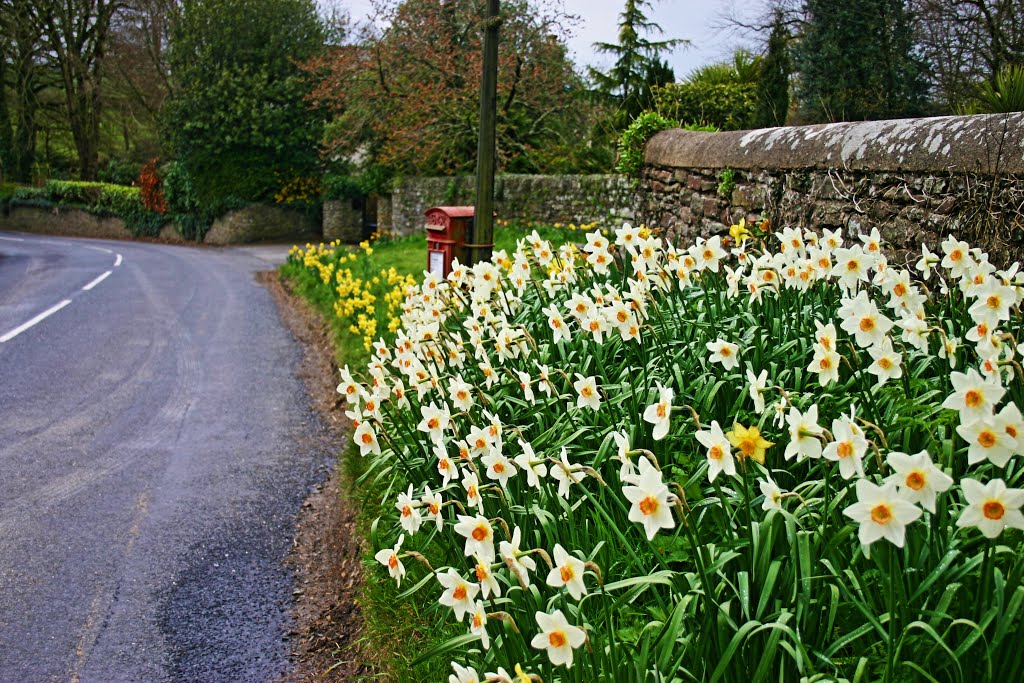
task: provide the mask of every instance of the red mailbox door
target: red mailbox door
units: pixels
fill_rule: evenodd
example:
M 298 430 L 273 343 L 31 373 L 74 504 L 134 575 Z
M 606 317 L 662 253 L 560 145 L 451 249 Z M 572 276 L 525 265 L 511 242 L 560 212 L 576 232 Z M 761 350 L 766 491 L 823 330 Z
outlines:
M 434 207 L 425 211 L 428 253 L 427 271 L 446 278 L 451 271 L 453 259 L 457 258 L 464 263 L 466 259 L 465 246 L 466 235 L 470 232 L 469 227 L 474 215 L 474 207 L 461 206 L 463 207 Z

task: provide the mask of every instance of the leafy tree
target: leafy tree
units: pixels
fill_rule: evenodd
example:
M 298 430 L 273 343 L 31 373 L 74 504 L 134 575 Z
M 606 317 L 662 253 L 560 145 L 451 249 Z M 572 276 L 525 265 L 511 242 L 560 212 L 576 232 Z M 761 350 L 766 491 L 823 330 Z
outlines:
M 119 162 L 131 167 L 137 175 L 141 163 L 163 154 L 160 127 L 164 104 L 170 89 L 168 63 L 169 20 L 175 0 L 130 0 L 112 20 L 106 60 L 105 108 L 101 140 L 101 159 L 108 157 L 108 170 Z
M 917 48 L 926 62 L 929 81 L 941 108 L 947 111 L 954 110 L 975 98 L 978 84 L 985 82 L 994 89 L 1003 69 L 1012 64 L 1024 65 L 1024 3 L 1020 0 L 910 0 L 915 19 Z
M 643 8 L 650 3 L 645 0 L 626 0 L 625 8 L 620 15 L 618 43 L 595 42 L 596 49 L 600 52 L 613 55 L 616 61 L 607 74 L 595 69 L 590 69 L 590 75 L 596 85 L 598 91 L 617 105 L 618 113 L 614 120 L 615 127 L 623 128 L 642 111 L 651 105 L 651 88 L 673 82 L 675 78 L 667 63 L 661 60 L 660 55 L 688 42 L 680 39 L 650 40 L 647 35 L 660 35 L 663 31 L 658 24 L 649 20 Z
M 785 125 L 790 102 L 789 91 L 789 77 L 792 67 L 789 51 L 790 35 L 783 12 L 778 8 L 774 14 L 766 51 L 760 65 L 760 73 L 758 83 L 758 109 L 754 123 L 759 127 L 772 127 Z
M 42 71 L 42 33 L 38 22 L 33 19 L 34 6 L 19 0 L 0 0 L 0 60 L 3 64 L 0 86 L 4 91 L 4 110 L 0 115 L 0 152 L 5 178 L 27 183 L 32 180 L 32 168 L 35 161 L 38 127 L 39 96 L 46 86 Z
M 686 82 L 710 85 L 733 84 L 753 85 L 759 82 L 761 74 L 762 58 L 744 49 L 739 49 L 735 51 L 731 62 L 714 63 L 697 68 L 686 78 Z
M 323 48 L 324 29 L 312 0 L 183 0 L 172 20 L 170 53 L 171 91 L 165 110 L 165 135 L 180 166 L 174 172 L 187 175 L 181 184 L 195 191 L 200 206 L 216 208 L 229 201 L 254 201 L 270 199 L 281 185 L 296 176 L 312 173 L 318 164 L 317 145 L 321 132 L 321 122 L 303 103 L 310 90 L 296 62 L 310 59 Z
M 100 131 L 103 103 L 104 59 L 112 17 L 121 8 L 122 0 L 34 0 L 31 4 L 30 20 L 41 30 L 49 56 L 58 73 L 68 123 L 77 154 L 79 176 L 84 180 L 96 180 L 98 171 Z
M 711 127 L 717 130 L 736 130 L 753 127 L 758 106 L 758 91 L 760 79 L 762 58 L 742 49 L 735 51 L 731 61 L 705 65 L 694 70 L 683 82 L 652 87 L 653 108 L 662 115 L 679 122 L 684 126 Z
M 408 0 L 379 7 L 384 30 L 367 29 L 357 39 L 305 64 L 316 85 L 309 102 L 334 116 L 325 131 L 325 144 L 332 157 L 351 160 L 364 167 L 378 163 L 398 173 L 439 174 L 470 172 L 475 168 L 481 65 L 480 3 L 475 0 Z M 499 167 L 506 172 L 534 172 L 588 168 L 586 141 L 593 111 L 583 103 L 584 86 L 573 70 L 559 32 L 564 16 L 542 14 L 525 0 L 507 0 L 502 3 L 498 74 L 497 150 Z
M 805 0 L 803 32 L 795 53 L 796 63 L 800 76 L 798 92 L 802 115 L 809 121 L 841 121 L 890 118 L 920 114 L 924 110 L 926 90 L 922 65 L 913 53 L 913 30 L 904 0 Z

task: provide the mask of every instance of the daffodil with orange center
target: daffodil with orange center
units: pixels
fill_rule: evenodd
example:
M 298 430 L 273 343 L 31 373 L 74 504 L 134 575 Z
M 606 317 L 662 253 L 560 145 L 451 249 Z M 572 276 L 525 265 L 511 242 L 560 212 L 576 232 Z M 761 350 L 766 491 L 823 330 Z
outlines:
M 746 427 L 739 423 L 734 423 L 733 429 L 726 433 L 726 437 L 732 445 L 737 450 L 737 454 L 742 458 L 748 458 L 752 459 L 760 464 L 764 464 L 767 449 L 774 445 L 774 442 L 770 442 L 764 439 L 756 425 Z

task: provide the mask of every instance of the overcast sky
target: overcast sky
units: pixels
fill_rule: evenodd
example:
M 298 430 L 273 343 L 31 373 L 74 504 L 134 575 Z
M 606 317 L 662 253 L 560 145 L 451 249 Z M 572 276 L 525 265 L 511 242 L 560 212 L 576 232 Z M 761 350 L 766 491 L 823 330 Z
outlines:
M 652 7 L 647 10 L 648 18 L 661 25 L 664 31 L 663 38 L 679 38 L 691 41 L 691 45 L 678 47 L 668 58 L 678 78 L 683 78 L 696 67 L 716 61 L 728 59 L 739 42 L 738 36 L 714 29 L 715 22 L 734 5 L 733 0 L 652 0 Z M 580 22 L 568 44 L 578 65 L 591 65 L 604 69 L 614 60 L 610 56 L 596 54 L 591 45 L 595 42 L 617 42 L 618 17 L 624 6 L 624 0 L 563 0 L 567 14 L 578 15 Z M 370 0 L 335 0 L 337 5 L 348 9 L 353 20 L 364 20 L 370 11 Z M 761 4 L 761 0 L 740 0 L 739 6 L 746 8 Z M 543 7 L 552 4 L 541 0 L 534 0 L 536 5 Z

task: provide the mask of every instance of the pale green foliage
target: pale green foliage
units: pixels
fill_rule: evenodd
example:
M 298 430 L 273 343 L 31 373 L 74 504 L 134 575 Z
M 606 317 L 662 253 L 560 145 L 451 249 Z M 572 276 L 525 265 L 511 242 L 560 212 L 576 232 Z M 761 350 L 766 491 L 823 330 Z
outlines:
M 621 136 L 618 147 L 618 161 L 616 167 L 617 172 L 632 176 L 638 174 L 644 164 L 644 152 L 646 144 L 654 134 L 672 127 L 672 123 L 667 119 L 656 112 L 647 111 L 640 114 L 626 129 Z

